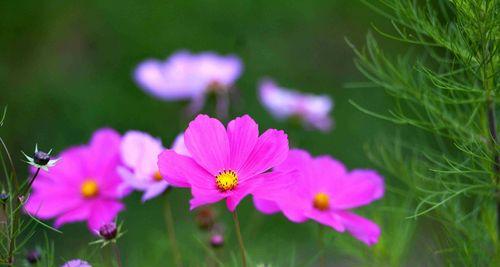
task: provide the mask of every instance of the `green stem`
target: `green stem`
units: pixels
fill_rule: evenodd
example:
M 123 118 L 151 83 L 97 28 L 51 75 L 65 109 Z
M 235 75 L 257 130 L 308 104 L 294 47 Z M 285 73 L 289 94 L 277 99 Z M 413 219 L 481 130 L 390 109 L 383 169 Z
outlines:
M 19 224 L 21 208 L 20 207 L 14 209 L 14 213 L 12 219 L 12 226 L 10 230 L 9 240 L 8 257 L 8 264 L 9 266 L 13 266 L 14 260 L 14 253 L 16 245 L 16 232 Z M 19 201 L 19 205 L 23 205 L 23 204 L 19 199 L 20 196 L 25 197 L 29 191 L 31 187 L 31 186 L 38 175 L 40 171 L 40 168 L 38 168 L 33 176 L 29 181 L 27 185 L 22 189 L 22 193 L 18 195 L 17 194 L 17 199 L 12 199 L 11 204 Z
M 319 266 L 321 267 L 325 267 L 326 265 L 325 251 L 324 232 L 325 227 L 323 225 L 319 224 L 318 223 L 319 228 L 318 229 L 318 238 L 320 254 L 319 261 Z
M 242 261 L 242 266 L 245 267 L 247 266 L 246 261 L 246 254 L 242 236 L 241 234 L 240 225 L 238 218 L 237 212 L 236 209 L 233 213 L 233 219 L 235 224 L 236 232 L 240 250 Z
M 176 266 L 182 266 L 182 260 L 179 248 L 176 239 L 175 235 L 174 222 L 170 204 L 168 199 L 168 195 L 166 193 L 165 197 L 166 201 L 165 202 L 165 219 L 167 227 L 167 232 L 171 248 L 173 253 L 174 259 Z
M 483 47 L 483 62 L 484 60 L 482 75 L 482 81 L 484 89 L 486 93 L 486 102 L 487 124 L 491 154 L 493 161 L 492 167 L 493 173 L 492 181 L 496 186 L 495 194 L 496 196 L 497 234 L 500 237 L 500 191 L 498 187 L 500 183 L 500 156 L 497 148 L 498 142 L 495 105 L 495 92 L 494 90 L 495 84 L 493 79 L 494 75 L 494 70 L 491 61 L 489 54 L 490 54 L 486 44 Z
M 118 267 L 123 267 L 119 249 L 117 244 L 115 243 L 117 242 L 113 242 L 112 247 L 115 257 L 117 264 Z

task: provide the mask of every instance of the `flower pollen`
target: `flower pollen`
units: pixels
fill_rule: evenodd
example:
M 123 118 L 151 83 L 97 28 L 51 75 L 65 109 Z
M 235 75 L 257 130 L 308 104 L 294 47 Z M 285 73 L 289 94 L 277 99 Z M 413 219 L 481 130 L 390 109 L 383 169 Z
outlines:
M 329 209 L 329 197 L 327 194 L 323 193 L 318 193 L 314 196 L 313 203 L 313 207 L 317 209 L 317 210 L 324 211 Z
M 216 177 L 216 184 L 218 189 L 223 192 L 230 190 L 232 190 L 237 186 L 238 182 L 238 178 L 237 174 L 233 171 L 229 170 L 224 170 L 226 171 L 219 172 L 219 173 Z
M 87 179 L 89 180 L 84 181 L 81 187 L 81 194 L 86 198 L 91 198 L 97 196 L 99 192 L 99 188 L 97 183 L 93 180 L 91 179 Z
M 158 182 L 163 180 L 163 178 L 160 172 L 158 171 L 157 171 L 153 174 L 153 178 L 155 182 L 156 181 Z

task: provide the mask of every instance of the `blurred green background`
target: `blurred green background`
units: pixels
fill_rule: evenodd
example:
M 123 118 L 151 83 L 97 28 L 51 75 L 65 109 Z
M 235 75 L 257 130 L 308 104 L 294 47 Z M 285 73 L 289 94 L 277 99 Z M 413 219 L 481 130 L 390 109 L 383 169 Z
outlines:
M 53 148 L 58 152 L 69 146 L 86 142 L 95 129 L 105 126 L 113 127 L 122 133 L 130 129 L 143 130 L 161 138 L 167 147 L 184 127 L 179 118 L 185 103 L 159 101 L 145 94 L 134 83 L 131 77 L 133 69 L 141 60 L 152 57 L 163 59 L 180 48 L 197 52 L 211 50 L 222 54 L 235 53 L 243 59 L 245 70 L 237 85 L 242 95 L 242 104 L 232 110 L 232 116 L 248 113 L 265 129 L 269 127 L 287 129 L 287 125 L 274 120 L 257 101 L 256 88 L 258 80 L 265 76 L 273 77 L 280 85 L 305 91 L 329 94 L 335 101 L 333 114 L 335 129 L 328 134 L 312 131 L 301 131 L 291 136 L 300 137 L 300 146 L 316 154 L 330 154 L 346 163 L 349 168 L 372 167 L 363 149 L 364 145 L 385 132 L 391 131 L 393 126 L 365 115 L 348 103 L 350 99 L 371 110 L 386 111 L 391 103 L 381 90 L 369 87 L 354 89 L 345 85 L 366 80 L 355 68 L 352 51 L 345 42 L 345 37 L 361 47 L 372 23 L 383 29 L 388 27 L 388 23 L 359 1 L 345 0 L 293 1 L 272 0 L 134 1 L 16 1 L 0 1 L 0 106 L 9 105 L 5 126 L 0 130 L 17 162 L 18 172 L 26 174 L 26 166 L 21 161 L 21 151 L 32 151 L 36 142 L 44 149 Z M 243 200 L 240 218 L 247 248 L 254 263 L 269 263 L 279 266 L 316 264 L 317 248 L 317 226 L 313 223 L 293 224 L 280 215 L 266 216 L 258 214 L 253 208 L 251 198 Z M 171 266 L 173 262 L 168 245 L 162 211 L 163 197 L 141 204 L 139 192 L 125 199 L 127 210 L 119 215 L 127 232 L 120 243 L 126 266 Z M 194 214 L 188 211 L 189 191 L 174 189 L 169 197 L 173 204 L 177 235 L 186 266 L 199 266 L 205 263 L 204 238 L 193 222 Z M 96 249 L 86 246 L 93 238 L 82 223 L 62 227 L 63 234 L 49 233 L 55 244 L 57 262 L 84 254 L 86 258 Z M 355 256 L 335 248 L 338 239 L 344 239 L 362 254 L 377 249 L 366 247 L 346 234 L 340 234 L 329 230 L 328 258 L 338 266 L 356 264 Z M 227 243 L 219 257 L 230 264 L 239 258 L 231 219 L 224 207 L 219 207 L 219 213 L 226 226 Z M 43 243 L 44 229 L 40 229 L 30 246 Z M 103 253 L 96 251 L 90 261 L 98 262 Z

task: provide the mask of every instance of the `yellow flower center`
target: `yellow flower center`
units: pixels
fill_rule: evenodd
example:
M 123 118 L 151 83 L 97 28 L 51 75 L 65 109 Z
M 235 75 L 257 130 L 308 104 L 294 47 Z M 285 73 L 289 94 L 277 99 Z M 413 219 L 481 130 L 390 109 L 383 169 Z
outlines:
M 318 193 L 314 196 L 313 203 L 313 207 L 321 211 L 324 211 L 329 209 L 329 196 L 324 193 Z
M 162 177 L 160 172 L 158 171 L 157 171 L 153 174 L 153 178 L 155 181 L 159 181 L 158 182 L 163 180 L 163 177 Z
M 223 192 L 226 191 L 234 189 L 237 185 L 238 183 L 238 179 L 237 174 L 233 171 L 227 170 L 219 173 L 216 177 L 216 184 L 218 189 Z
M 81 187 L 81 191 L 82 195 L 86 198 L 91 198 L 96 196 L 99 192 L 99 188 L 97 183 L 93 180 L 91 179 L 87 179 L 89 180 L 84 181 Z

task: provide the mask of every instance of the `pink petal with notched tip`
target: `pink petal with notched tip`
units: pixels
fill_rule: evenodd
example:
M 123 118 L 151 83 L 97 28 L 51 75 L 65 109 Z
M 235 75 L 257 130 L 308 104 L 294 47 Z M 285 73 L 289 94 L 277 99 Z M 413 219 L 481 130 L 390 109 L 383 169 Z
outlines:
M 161 181 L 157 182 L 153 182 L 153 184 L 149 186 L 145 192 L 142 197 L 142 202 L 144 202 L 157 196 L 164 192 L 167 188 L 168 187 L 168 183 L 164 181 Z
M 265 214 L 274 214 L 280 212 L 280 207 L 273 201 L 259 198 L 253 197 L 254 206 L 255 206 L 257 210 Z
M 377 243 L 380 237 L 381 231 L 377 224 L 369 220 L 350 212 L 337 212 L 340 218 L 345 227 L 352 235 L 366 244 L 370 246 Z
M 340 217 L 333 212 L 331 211 L 321 211 L 311 207 L 310 209 L 305 212 L 305 214 L 307 217 L 327 226 L 331 227 L 337 231 L 339 232 L 343 232 L 345 231 L 345 227 L 342 223 Z
M 211 180 L 214 184 L 213 176 L 204 169 L 199 165 L 190 157 L 183 156 L 178 154 L 172 150 L 168 149 L 161 153 L 158 159 L 158 166 L 161 174 L 164 179 L 170 184 L 177 187 L 191 187 L 191 180 L 194 179 L 194 184 L 198 184 L 203 185 Z
M 254 202 L 263 209 L 264 213 L 279 210 L 290 220 L 294 222 L 303 222 L 307 220 L 307 218 L 304 214 L 305 207 L 304 204 L 304 197 L 302 193 L 298 192 L 300 190 L 297 186 L 297 182 L 300 178 L 301 173 L 295 170 L 290 172 L 276 172 L 266 173 L 259 175 L 261 183 L 258 186 L 252 193 L 254 197 Z
M 347 174 L 347 170 L 343 163 L 327 155 L 315 157 L 309 164 L 309 172 L 306 176 L 306 180 L 309 182 L 308 186 L 313 196 L 318 193 L 328 193 L 332 192 L 329 196 L 332 197 L 331 194 L 336 194 L 330 190 L 344 186 L 340 181 L 343 181 Z
M 348 174 L 340 178 L 336 181 L 335 186 L 331 187 L 331 206 L 337 209 L 349 209 L 354 208 L 368 204 L 382 197 L 384 192 L 384 184 L 383 179 L 376 171 L 370 170 L 353 170 Z
M 282 130 L 269 129 L 262 134 L 258 139 L 252 151 L 249 155 L 247 160 L 240 170 L 241 179 L 243 180 L 257 174 L 262 173 L 281 163 L 286 159 L 289 149 L 287 136 Z
M 125 165 L 133 170 L 133 172 L 137 177 L 137 179 L 141 179 L 150 180 L 150 176 L 158 170 L 157 163 L 158 156 L 164 148 L 163 147 L 160 140 L 152 137 L 149 134 L 137 131 L 128 131 L 124 136 L 120 146 L 121 157 Z
M 191 157 L 201 166 L 207 170 L 210 174 L 215 175 L 229 167 L 229 142 L 225 127 L 223 126 L 221 122 L 206 115 L 198 115 L 189 125 L 184 135 L 184 139 L 186 146 L 191 154 Z
M 57 216 L 82 205 L 85 202 L 78 196 L 71 193 L 66 193 L 59 190 L 55 190 L 50 188 L 46 188 L 46 191 L 38 191 L 32 194 L 29 198 L 27 202 L 24 207 L 25 211 L 33 216 L 44 219 L 48 219 Z
M 230 151 L 230 169 L 239 172 L 240 168 L 244 165 L 247 159 L 254 148 L 258 140 L 259 134 L 258 126 L 252 118 L 248 115 L 244 115 L 244 116 L 236 118 L 229 122 L 227 129 L 227 133 L 229 141 Z
M 106 184 L 111 177 L 105 175 L 111 173 L 116 173 L 115 165 L 120 161 L 119 156 L 119 149 L 121 138 L 117 132 L 108 128 L 104 128 L 98 130 L 93 134 L 88 147 L 87 166 L 88 175 L 96 179 L 102 179 Z
M 88 219 L 91 213 L 91 206 L 90 206 L 86 204 L 77 207 L 71 210 L 64 213 L 55 220 L 54 226 L 57 228 L 61 227 L 63 224 L 75 222 L 83 221 Z
M 172 147 L 171 149 L 175 151 L 177 153 L 181 155 L 187 156 L 191 156 L 190 153 L 185 145 L 184 138 L 184 133 L 180 133 L 175 139 L 172 145 Z

